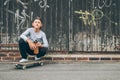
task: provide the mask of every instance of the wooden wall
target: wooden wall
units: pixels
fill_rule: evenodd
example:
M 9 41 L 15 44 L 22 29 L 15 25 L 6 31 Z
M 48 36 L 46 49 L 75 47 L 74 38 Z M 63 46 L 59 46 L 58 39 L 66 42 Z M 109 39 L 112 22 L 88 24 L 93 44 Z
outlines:
M 42 18 L 44 26 L 43 25 L 43 30 L 44 30 L 47 36 L 47 38 L 49 42 L 49 50 L 62 51 L 120 51 L 119 47 L 120 45 L 120 0 L 1 0 L 0 5 L 0 43 L 3 44 L 18 43 L 19 35 L 25 30 L 29 27 L 31 27 L 31 21 L 35 16 L 39 16 Z

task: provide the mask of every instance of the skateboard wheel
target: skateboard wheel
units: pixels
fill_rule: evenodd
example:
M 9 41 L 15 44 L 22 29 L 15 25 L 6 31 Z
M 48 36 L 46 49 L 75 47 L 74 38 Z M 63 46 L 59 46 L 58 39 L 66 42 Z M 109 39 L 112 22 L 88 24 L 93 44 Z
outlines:
M 26 66 L 23 66 L 22 68 L 23 70 L 26 69 Z
M 43 63 L 39 64 L 42 66 L 45 64 Z

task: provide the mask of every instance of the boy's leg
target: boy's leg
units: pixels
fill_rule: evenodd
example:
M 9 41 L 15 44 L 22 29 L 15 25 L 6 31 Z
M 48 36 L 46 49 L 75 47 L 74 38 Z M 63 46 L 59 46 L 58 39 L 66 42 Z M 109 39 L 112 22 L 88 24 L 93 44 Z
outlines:
M 26 47 L 27 43 L 22 39 L 20 39 L 19 42 L 19 49 L 21 56 L 23 59 L 27 59 Z
M 27 53 L 31 55 L 34 55 L 34 51 L 30 49 L 29 44 L 28 46 L 28 42 L 27 44 L 23 39 L 20 39 L 19 42 L 19 47 L 20 53 L 23 59 L 27 59 Z M 36 57 L 39 58 L 45 55 L 47 51 L 47 48 L 43 47 L 44 48 L 39 48 L 39 55 L 38 53 Z
M 37 58 L 39 58 L 45 55 L 47 51 L 48 48 L 42 47 L 44 48 L 39 48 L 39 54 L 37 54 Z
M 19 47 L 20 53 L 23 59 L 27 59 L 27 53 L 28 53 L 32 55 L 33 54 L 33 50 L 31 50 L 27 42 L 26 42 L 22 39 L 20 39 L 19 42 Z

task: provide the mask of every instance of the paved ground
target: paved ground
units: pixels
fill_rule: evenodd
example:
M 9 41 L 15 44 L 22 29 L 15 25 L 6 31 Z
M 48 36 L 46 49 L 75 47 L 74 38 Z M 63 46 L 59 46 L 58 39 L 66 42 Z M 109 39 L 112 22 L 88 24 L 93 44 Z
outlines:
M 14 64 L 0 64 L 0 80 L 120 80 L 120 62 L 108 62 L 110 63 L 106 62 L 76 62 L 78 63 L 73 63 L 65 64 L 61 63 L 57 64 L 47 64 L 43 66 L 32 68 L 31 68 L 24 70 L 20 70 L 14 69 Z

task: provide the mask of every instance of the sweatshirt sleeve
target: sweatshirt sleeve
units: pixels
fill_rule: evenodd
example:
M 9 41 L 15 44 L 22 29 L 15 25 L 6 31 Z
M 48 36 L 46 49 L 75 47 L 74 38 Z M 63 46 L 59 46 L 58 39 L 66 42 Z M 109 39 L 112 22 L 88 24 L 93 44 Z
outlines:
M 49 46 L 48 43 L 45 33 L 43 35 L 43 45 L 44 47 L 48 47 Z
M 30 29 L 27 29 L 27 30 L 23 32 L 20 36 L 20 38 L 22 38 L 25 42 L 28 38 L 29 33 L 30 35 Z

